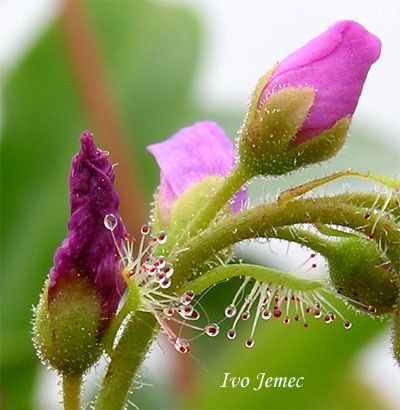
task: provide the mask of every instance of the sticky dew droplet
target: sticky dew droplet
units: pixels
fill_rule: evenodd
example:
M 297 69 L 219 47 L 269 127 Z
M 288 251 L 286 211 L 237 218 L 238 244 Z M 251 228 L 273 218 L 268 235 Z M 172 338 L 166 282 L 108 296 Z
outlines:
M 114 214 L 110 213 L 105 215 L 103 222 L 106 229 L 112 232 L 113 231 L 114 231 L 117 226 L 118 222 L 116 217 Z

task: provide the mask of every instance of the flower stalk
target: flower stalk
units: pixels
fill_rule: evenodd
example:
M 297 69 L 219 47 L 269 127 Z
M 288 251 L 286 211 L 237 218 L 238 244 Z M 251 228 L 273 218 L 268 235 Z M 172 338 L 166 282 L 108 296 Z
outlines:
M 144 359 L 157 330 L 157 322 L 154 316 L 148 313 L 137 311 L 128 322 L 120 339 L 116 347 L 111 354 L 111 359 L 98 396 L 95 406 L 95 410 L 106 410 L 113 409 L 117 410 L 125 408 L 127 398 L 133 379 Z
M 63 396 L 64 410 L 80 410 L 80 394 L 82 378 L 81 374 L 63 374 L 62 379 Z
M 274 231 L 277 227 L 308 223 L 316 223 L 333 224 L 351 228 L 368 236 L 372 235 L 382 248 L 386 249 L 387 255 L 398 270 L 400 262 L 400 232 L 399 227 L 394 221 L 372 214 L 367 222 L 365 218 L 365 210 L 337 201 L 335 197 L 330 198 L 310 199 L 300 199 L 281 206 L 274 204 L 261 205 L 220 221 L 195 237 L 186 242 L 182 250 L 178 250 L 172 255 L 171 260 L 175 269 L 175 279 L 174 286 L 181 286 L 187 279 L 187 272 L 195 271 L 196 267 L 211 257 L 212 254 L 242 240 L 260 237 L 274 237 Z

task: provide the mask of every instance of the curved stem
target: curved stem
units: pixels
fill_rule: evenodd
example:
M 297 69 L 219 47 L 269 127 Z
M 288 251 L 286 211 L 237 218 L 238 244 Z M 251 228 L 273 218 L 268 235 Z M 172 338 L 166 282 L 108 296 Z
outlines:
M 384 185 L 390 188 L 395 189 L 400 188 L 400 181 L 392 179 L 387 177 L 363 172 L 353 171 L 350 169 L 345 171 L 341 171 L 327 176 L 322 178 L 313 180 L 289 189 L 281 193 L 277 200 L 278 204 L 284 204 L 295 198 L 300 196 L 320 186 L 339 178 L 344 177 L 356 177 L 365 178 L 374 181 L 379 182 Z
M 349 193 L 336 195 L 335 197 L 337 201 L 368 209 L 380 208 L 381 209 L 386 205 L 385 211 L 389 212 L 395 216 L 396 218 L 400 217 L 400 203 L 398 197 L 395 195 L 383 195 L 378 193 L 366 192 L 362 192 L 358 193 Z
M 63 398 L 64 410 L 80 410 L 80 393 L 82 376 L 79 374 L 63 374 L 62 378 Z
M 305 223 L 322 223 L 350 227 L 368 236 L 373 234 L 374 239 L 378 242 L 382 249 L 386 251 L 388 257 L 397 268 L 400 263 L 400 228 L 395 222 L 372 213 L 369 219 L 365 220 L 365 210 L 339 202 L 334 197 L 329 198 L 311 199 L 303 199 L 290 202 L 283 207 L 276 204 L 262 205 L 221 220 L 205 231 L 185 243 L 185 248 L 176 252 L 170 260 L 175 269 L 174 282 L 174 290 L 187 280 L 187 276 L 214 254 L 224 248 L 245 239 L 261 237 L 274 237 L 274 230 L 279 227 Z
M 143 361 L 152 341 L 157 329 L 157 322 L 154 316 L 149 313 L 141 312 L 136 312 L 127 324 L 119 342 L 117 346 L 112 353 L 111 360 L 96 402 L 95 410 L 118 410 L 124 408 L 133 379 Z

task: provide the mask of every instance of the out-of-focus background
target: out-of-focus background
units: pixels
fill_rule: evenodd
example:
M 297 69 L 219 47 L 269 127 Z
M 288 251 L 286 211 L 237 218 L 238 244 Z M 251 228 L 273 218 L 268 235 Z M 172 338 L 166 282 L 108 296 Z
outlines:
M 59 403 L 57 377 L 40 365 L 31 343 L 31 307 L 35 305 L 52 261 L 53 252 L 65 235 L 68 210 L 67 180 L 71 157 L 78 150 L 79 134 L 84 128 L 93 131 L 99 146 L 109 151 L 113 161 L 121 163 L 116 169 L 124 217 L 132 233 L 146 220 L 149 202 L 158 183 L 158 169 L 144 147 L 169 136 L 181 127 L 201 119 L 217 120 L 233 138 L 241 124 L 249 95 L 258 77 L 274 63 L 339 19 L 355 19 L 380 37 L 383 43 L 382 57 L 372 68 L 353 123 L 352 133 L 346 148 L 330 163 L 288 176 L 282 180 L 255 183 L 251 188 L 252 201 L 258 203 L 267 192 L 273 198 L 279 190 L 300 181 L 350 167 L 399 177 L 400 148 L 398 110 L 400 60 L 398 50 L 400 6 L 397 0 L 352 2 L 340 0 L 331 3 L 311 0 L 273 2 L 261 0 L 100 1 L 60 3 L 53 0 L 3 0 L 0 4 L 1 154 L 1 409 L 58 409 Z M 307 331 L 278 323 L 266 323 L 258 327 L 256 348 L 247 350 L 241 341 L 229 342 L 222 333 L 217 339 L 199 338 L 193 342 L 192 356 L 179 356 L 160 338 L 144 367 L 141 388 L 134 391 L 131 402 L 143 409 L 189 408 L 194 409 L 306 408 L 347 409 L 392 409 L 400 407 L 400 371 L 390 356 L 390 320 L 377 321 L 345 312 L 354 324 L 350 332 L 338 325 L 313 324 Z M 224 373 L 253 377 L 262 371 L 273 376 L 305 376 L 304 388 L 296 391 L 280 389 L 257 391 L 220 389 Z M 248 258 L 286 268 L 300 264 L 306 258 L 297 248 L 287 254 L 277 245 L 273 252 L 265 245 L 255 244 L 241 250 Z M 215 288 L 201 301 L 213 321 L 219 321 L 239 283 L 233 281 Z M 89 403 L 103 370 L 101 364 L 89 376 L 84 400 Z M 342 182 L 329 185 L 330 192 L 373 187 L 370 183 L 351 180 L 351 188 L 344 187 Z

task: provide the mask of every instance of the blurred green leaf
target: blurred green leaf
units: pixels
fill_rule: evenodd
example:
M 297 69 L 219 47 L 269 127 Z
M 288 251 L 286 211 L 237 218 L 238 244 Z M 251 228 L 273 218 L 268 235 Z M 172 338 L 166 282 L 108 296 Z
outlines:
M 158 142 L 170 136 L 184 126 L 200 119 L 195 115 L 198 111 L 191 99 L 191 81 L 197 65 L 200 45 L 199 24 L 196 18 L 184 7 L 177 5 L 173 7 L 147 1 L 121 2 L 117 8 L 113 2 L 88 2 L 95 26 L 95 32 L 101 49 L 106 57 L 106 71 L 113 87 L 113 91 L 119 100 L 121 114 L 131 133 L 131 144 L 137 167 L 145 178 L 148 199 L 158 184 L 158 171 L 153 157 L 146 152 L 146 146 L 151 143 Z
M 52 254 L 65 235 L 68 215 L 68 193 L 67 184 L 70 161 L 79 146 L 79 135 L 82 130 L 95 128 L 90 123 L 71 69 L 72 64 L 67 53 L 59 22 L 56 22 L 27 56 L 15 72 L 10 75 L 4 90 L 5 121 L 2 139 L 1 184 L 2 255 L 1 298 L 2 315 L 1 332 L 2 385 L 3 407 L 9 409 L 33 408 L 32 395 L 33 379 L 38 362 L 31 343 L 31 307 L 37 303 L 40 291 L 52 262 Z M 138 161 L 141 179 L 149 199 L 157 183 L 158 171 L 150 155 L 145 155 L 145 146 L 159 138 L 163 138 L 188 120 L 192 106 L 189 97 L 190 83 L 197 60 L 199 38 L 197 22 L 190 13 L 180 7 L 140 1 L 120 3 L 118 8 L 110 2 L 88 2 L 87 6 L 106 64 L 107 75 L 131 136 L 131 153 Z

